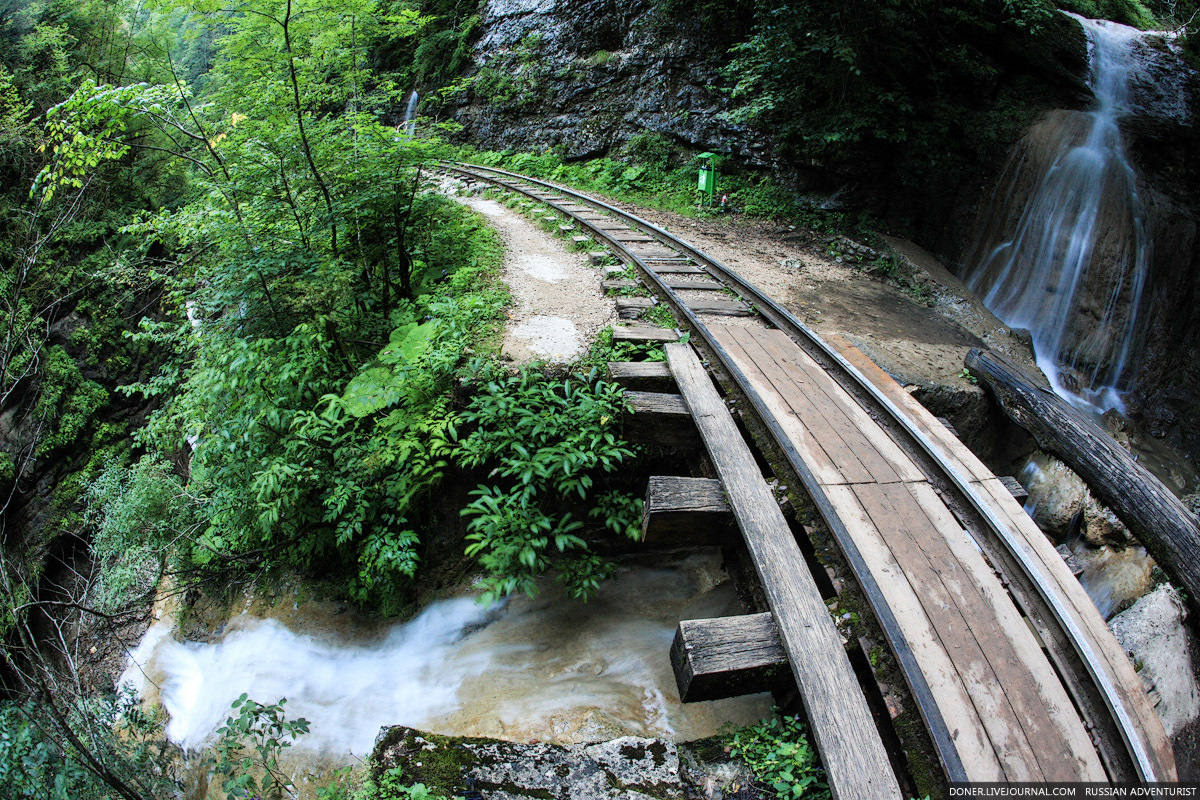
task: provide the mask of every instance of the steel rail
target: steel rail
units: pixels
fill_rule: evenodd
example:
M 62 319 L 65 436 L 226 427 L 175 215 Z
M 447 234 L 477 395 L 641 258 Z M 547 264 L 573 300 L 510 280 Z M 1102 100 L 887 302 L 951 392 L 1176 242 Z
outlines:
M 1049 610 L 1092 679 L 1109 712 L 1140 781 L 1163 781 L 1119 692 L 1071 610 L 1071 604 L 1054 585 L 1018 533 L 994 511 L 938 444 L 921 431 L 914 420 L 856 367 L 805 324 L 721 262 L 656 225 L 602 201 L 558 185 L 492 167 L 444 162 L 445 167 L 517 191 L 575 220 L 637 267 L 705 342 L 748 398 L 809 492 L 860 583 L 899 662 L 949 780 L 966 780 L 966 774 L 948 729 L 913 654 L 881 592 L 826 495 L 746 377 L 708 330 L 706 325 L 637 253 L 574 212 L 511 182 L 537 186 L 603 212 L 647 234 L 655 241 L 696 261 L 710 276 L 732 288 L 767 320 L 802 346 L 814 347 L 871 397 L 929 458 L 940 469 L 1003 546 Z

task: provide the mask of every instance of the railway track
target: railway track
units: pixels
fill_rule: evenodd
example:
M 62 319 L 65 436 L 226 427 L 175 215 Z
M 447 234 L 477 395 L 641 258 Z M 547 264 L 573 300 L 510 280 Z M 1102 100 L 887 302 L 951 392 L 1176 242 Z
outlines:
M 956 438 L 854 348 L 825 341 L 782 307 L 714 258 L 647 221 L 573 190 L 499 169 L 446 162 L 442 166 L 448 173 L 514 191 L 563 215 L 636 269 L 645 283 L 670 307 L 746 398 L 812 498 L 867 599 L 901 669 L 948 781 L 979 779 L 970 757 L 965 758 L 955 713 L 921 664 L 921 642 L 911 640 L 888 599 L 893 589 L 873 570 L 839 499 L 845 493 L 817 475 L 774 397 L 763 390 L 763 379 L 751 370 L 741 346 L 713 320 L 752 311 L 802 350 L 876 422 L 917 467 L 997 575 L 1080 716 L 1109 780 L 1160 781 L 1176 778 L 1170 747 L 1139 679 L 1094 606 L 1046 540 L 999 483 Z M 738 298 L 711 302 L 713 282 Z M 999 745 L 995 756 L 1004 767 Z

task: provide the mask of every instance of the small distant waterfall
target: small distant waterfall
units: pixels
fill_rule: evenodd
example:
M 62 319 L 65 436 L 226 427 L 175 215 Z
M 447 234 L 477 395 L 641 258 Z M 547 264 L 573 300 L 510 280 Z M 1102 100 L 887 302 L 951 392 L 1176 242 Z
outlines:
M 983 214 L 975 244 L 968 256 L 966 282 L 995 314 L 1010 326 L 1031 331 L 1038 363 L 1058 393 L 1073 402 L 1100 411 L 1124 406 L 1119 395 L 1130 388 L 1142 345 L 1151 245 L 1146 235 L 1145 213 L 1118 126 L 1119 118 L 1130 112 L 1130 76 L 1138 67 L 1137 41 L 1145 34 L 1127 26 L 1077 17 L 1087 34 L 1090 64 L 1089 86 L 1096 97 L 1095 108 L 1090 112 L 1054 111 L 1037 123 L 1017 145 Z
M 410 95 L 408 100 L 405 115 L 401 127 L 406 139 L 410 139 L 414 136 L 416 123 L 415 114 L 419 99 L 418 93 L 414 90 Z

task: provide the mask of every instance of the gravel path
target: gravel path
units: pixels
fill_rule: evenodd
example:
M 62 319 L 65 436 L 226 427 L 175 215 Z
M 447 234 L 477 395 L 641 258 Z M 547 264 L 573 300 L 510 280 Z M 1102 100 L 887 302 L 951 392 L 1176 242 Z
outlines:
M 516 303 L 509 313 L 502 349 L 502 358 L 520 364 L 536 361 L 567 363 L 586 353 L 594 336 L 617 319 L 613 300 L 604 296 L 600 288 L 601 273 L 589 265 L 585 254 L 568 252 L 565 244 L 523 216 L 495 201 L 476 196 L 459 196 L 450 189 L 451 196 L 485 216 L 500 235 L 506 246 L 504 278 L 510 287 Z

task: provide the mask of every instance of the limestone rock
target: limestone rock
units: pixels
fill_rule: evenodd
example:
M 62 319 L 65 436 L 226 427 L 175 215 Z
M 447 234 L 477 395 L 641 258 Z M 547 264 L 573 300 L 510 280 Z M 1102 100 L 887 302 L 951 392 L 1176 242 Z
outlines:
M 1112 620 L 1110 625 L 1117 639 L 1139 667 L 1144 681 L 1160 699 L 1157 709 L 1168 735 L 1174 735 L 1200 715 L 1200 695 L 1189 653 L 1189 634 L 1183 623 L 1186 612 L 1178 592 L 1168 584 L 1163 584 Z
M 647 799 L 682 800 L 686 794 L 681 780 L 679 755 L 674 742 L 628 736 L 601 743 L 560 746 L 538 742 L 518 743 L 489 739 L 454 739 L 421 732 L 405 727 L 383 729 L 373 754 L 380 774 L 399 765 L 406 782 L 423 783 L 439 794 L 454 797 L 471 777 L 488 800 L 641 800 Z

